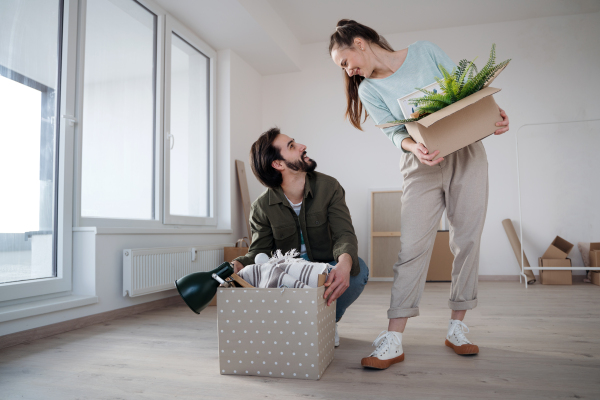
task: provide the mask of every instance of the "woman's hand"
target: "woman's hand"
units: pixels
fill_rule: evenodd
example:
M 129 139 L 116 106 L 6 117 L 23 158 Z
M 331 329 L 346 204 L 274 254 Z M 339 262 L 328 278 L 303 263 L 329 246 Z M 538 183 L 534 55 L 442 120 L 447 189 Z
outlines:
M 502 110 L 499 106 L 500 115 L 502 116 L 503 120 L 504 121 L 498 122 L 497 121 L 496 126 L 503 126 L 503 128 L 497 129 L 494 134 L 497 135 L 503 134 L 509 130 L 509 119 L 507 115 L 504 110 Z
M 445 159 L 441 158 L 435 159 L 435 158 L 439 153 L 438 149 L 431 154 L 430 155 L 427 148 L 421 143 L 417 143 L 410 137 L 403 140 L 401 144 L 404 150 L 411 151 L 417 157 L 420 162 L 426 165 L 433 166 L 438 164 Z

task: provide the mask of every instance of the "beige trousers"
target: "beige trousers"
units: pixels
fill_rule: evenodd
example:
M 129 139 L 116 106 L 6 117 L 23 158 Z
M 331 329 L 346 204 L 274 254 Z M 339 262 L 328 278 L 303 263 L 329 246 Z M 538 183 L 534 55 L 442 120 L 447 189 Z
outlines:
M 447 156 L 439 165 L 430 166 L 420 163 L 413 153 L 404 153 L 401 164 L 401 171 L 404 177 L 401 216 L 401 246 L 397 262 L 394 266 L 394 282 L 392 288 L 390 309 L 388 311 L 388 318 L 412 317 L 420 315 L 418 307 L 424 288 L 434 241 L 441 217 L 445 207 L 450 225 L 450 248 L 455 257 L 453 265 L 449 307 L 453 310 L 469 310 L 477 306 L 477 291 L 480 245 L 480 241 L 486 215 L 488 198 L 488 166 L 486 152 L 481 142 L 477 142 Z

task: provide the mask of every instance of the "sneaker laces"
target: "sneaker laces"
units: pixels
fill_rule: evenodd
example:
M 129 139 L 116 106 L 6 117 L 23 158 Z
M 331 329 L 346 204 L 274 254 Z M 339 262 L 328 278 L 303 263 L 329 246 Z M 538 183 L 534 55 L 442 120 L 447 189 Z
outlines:
M 370 356 L 376 356 L 380 352 L 384 350 L 386 346 L 391 353 L 391 344 L 401 345 L 401 341 L 395 333 L 391 331 L 383 330 L 375 340 L 373 344 L 376 348 L 371 354 Z
M 460 343 L 465 344 L 472 344 L 466 337 L 463 333 L 469 333 L 469 329 L 465 323 L 459 320 L 454 320 L 450 325 L 448 332 L 447 337 L 451 337 L 452 334 L 455 334 Z

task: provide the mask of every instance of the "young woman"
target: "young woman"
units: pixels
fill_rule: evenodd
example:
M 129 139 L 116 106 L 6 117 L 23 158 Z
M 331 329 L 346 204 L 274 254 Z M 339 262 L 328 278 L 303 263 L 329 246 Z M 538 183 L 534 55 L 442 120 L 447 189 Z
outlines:
M 462 322 L 467 311 L 477 306 L 477 289 L 480 241 L 487 209 L 488 190 L 487 158 L 482 142 L 477 142 L 443 158 L 436 158 L 439 151 L 431 153 L 423 144 L 414 142 L 402 125 L 381 130 L 404 152 L 401 163 L 401 172 L 404 178 L 401 214 L 401 246 L 398 259 L 395 265 L 390 307 L 388 311 L 389 325 L 375 340 L 376 350 L 361 360 L 364 367 L 384 369 L 395 363 L 403 361 L 402 337 L 408 318 L 420 315 L 418 305 L 422 294 L 437 228 L 445 208 L 450 224 L 450 244 L 454 257 L 449 305 L 451 313 L 445 344 L 459 354 L 477 354 L 479 349 L 466 338 L 467 326 Z M 436 44 L 425 41 L 419 41 L 402 50 L 394 51 L 385 39 L 372 29 L 352 20 L 340 20 L 330 39 L 329 52 L 336 65 L 344 70 L 347 100 L 346 117 L 359 130 L 369 114 L 377 124 L 405 118 L 396 99 L 435 82 L 435 77 L 443 77 L 437 65 L 441 64 L 450 72 L 456 65 Z M 499 109 L 503 120 L 495 124 L 500 127 L 494 134 L 501 134 L 509 130 L 509 120 L 504 111 Z

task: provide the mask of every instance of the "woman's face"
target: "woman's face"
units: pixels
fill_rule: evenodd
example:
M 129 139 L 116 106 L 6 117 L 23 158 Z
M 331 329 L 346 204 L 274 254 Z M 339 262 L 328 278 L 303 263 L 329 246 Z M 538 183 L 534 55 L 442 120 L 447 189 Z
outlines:
M 373 69 L 366 54 L 364 41 L 357 42 L 351 47 L 346 47 L 342 48 L 336 47 L 332 50 L 331 56 L 335 64 L 340 67 L 351 77 L 355 75 L 359 75 L 368 78 L 372 75 Z

